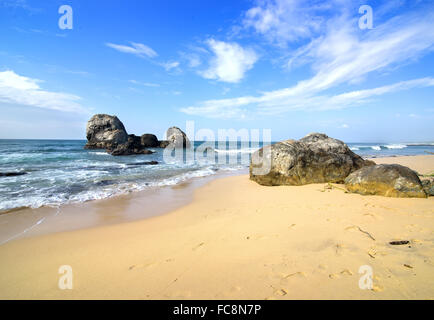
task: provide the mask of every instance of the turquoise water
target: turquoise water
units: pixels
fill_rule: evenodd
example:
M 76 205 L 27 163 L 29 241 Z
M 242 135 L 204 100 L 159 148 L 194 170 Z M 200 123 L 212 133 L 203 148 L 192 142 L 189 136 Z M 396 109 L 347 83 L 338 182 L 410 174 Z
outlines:
M 154 148 L 155 153 L 151 155 L 143 155 L 114 157 L 108 154 L 103 150 L 83 150 L 86 141 L 76 140 L 0 140 L 0 173 L 11 172 L 26 172 L 25 175 L 10 177 L 0 177 L 0 211 L 23 207 L 57 206 L 65 203 L 78 202 L 105 198 L 115 195 L 148 188 L 169 185 L 174 185 L 193 178 L 213 175 L 220 171 L 230 171 L 248 168 L 249 156 L 258 146 L 239 144 L 227 148 L 215 147 L 219 156 L 227 157 L 225 161 L 217 163 L 208 159 L 202 160 L 176 161 L 164 162 L 162 149 Z M 414 144 L 349 143 L 350 148 L 355 152 L 365 157 L 372 157 L 427 154 L 426 151 L 434 152 L 434 144 Z M 143 165 L 147 161 L 158 161 L 159 165 Z M 195 147 L 202 143 L 196 142 Z

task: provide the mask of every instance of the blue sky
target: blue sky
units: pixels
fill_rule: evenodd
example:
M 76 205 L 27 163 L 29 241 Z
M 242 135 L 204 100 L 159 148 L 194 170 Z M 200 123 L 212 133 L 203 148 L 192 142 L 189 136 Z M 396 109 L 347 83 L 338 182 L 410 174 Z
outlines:
M 194 120 L 196 129 L 272 129 L 272 140 L 299 138 L 310 132 L 319 131 L 348 142 L 411 142 L 434 141 L 434 3 L 430 1 L 347 1 L 339 0 L 325 1 L 279 0 L 274 1 L 154 0 L 68 1 L 0 0 L 0 138 L 84 138 L 86 121 L 95 113 L 116 114 L 124 123 L 129 133 L 139 134 L 151 132 L 162 138 L 166 129 L 174 124 L 184 129 L 186 121 Z M 63 30 L 58 27 L 60 5 L 69 5 L 73 10 L 73 30 Z M 360 5 L 370 5 L 373 11 L 373 29 L 360 29 Z

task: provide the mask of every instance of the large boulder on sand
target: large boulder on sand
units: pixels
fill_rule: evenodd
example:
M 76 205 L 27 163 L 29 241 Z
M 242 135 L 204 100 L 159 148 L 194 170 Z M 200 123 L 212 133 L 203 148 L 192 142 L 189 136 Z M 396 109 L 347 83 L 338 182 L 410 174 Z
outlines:
M 427 197 L 417 173 L 407 167 L 396 164 L 382 164 L 379 165 L 364 167 L 350 174 L 345 180 L 345 184 L 348 191 L 364 195 L 378 195 L 390 197 L 412 197 L 423 198 Z
M 421 181 L 423 187 L 425 191 L 428 196 L 434 196 L 434 179 L 426 179 Z
M 116 116 L 112 116 L 105 114 L 96 114 L 88 121 L 86 129 L 86 137 L 88 141 L 84 148 L 89 149 L 106 149 L 113 148 L 120 144 L 126 143 L 128 139 L 128 135 L 123 124 Z
M 190 142 L 186 135 L 182 130 L 177 127 L 171 127 L 167 130 L 166 134 L 167 140 L 171 146 L 173 146 L 176 148 L 189 148 L 190 146 Z
M 364 159 L 352 152 L 344 142 L 331 138 L 324 134 L 317 133 L 313 133 L 299 140 L 287 140 L 263 148 L 252 154 L 252 158 L 250 166 L 250 179 L 262 185 L 272 186 L 279 185 L 301 185 L 315 183 L 333 182 L 340 183 L 351 173 L 365 166 L 373 165 L 376 163 Z M 255 173 L 256 168 L 263 166 L 265 162 L 270 165 L 266 172 Z

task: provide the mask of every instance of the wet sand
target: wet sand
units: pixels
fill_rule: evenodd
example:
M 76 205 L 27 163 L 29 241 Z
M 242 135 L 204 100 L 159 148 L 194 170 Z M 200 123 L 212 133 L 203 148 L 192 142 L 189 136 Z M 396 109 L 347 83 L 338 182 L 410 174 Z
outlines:
M 402 199 L 344 193 L 339 185 L 332 189 L 325 188 L 325 183 L 301 186 L 263 187 L 249 180 L 247 174 L 214 180 L 195 190 L 192 201 L 166 214 L 138 220 L 70 231 L 29 236 L 0 245 L 0 299 L 26 298 L 91 299 L 95 298 L 132 299 L 417 299 L 434 299 L 434 198 L 422 199 Z M 104 220 L 129 210 L 137 216 L 147 208 L 137 200 L 119 198 L 102 201 L 100 213 Z M 434 171 L 434 156 L 375 158 L 376 163 L 399 163 L 407 165 L 425 175 Z M 58 286 L 60 275 L 58 271 L 61 265 L 71 265 L 73 273 L 73 290 L 60 290 Z M 360 266 L 369 266 L 373 272 L 373 288 L 363 290 L 359 288 Z M 409 240 L 407 245 L 392 246 L 388 243 L 395 240 Z M 96 203 L 83 203 L 79 209 L 85 212 Z

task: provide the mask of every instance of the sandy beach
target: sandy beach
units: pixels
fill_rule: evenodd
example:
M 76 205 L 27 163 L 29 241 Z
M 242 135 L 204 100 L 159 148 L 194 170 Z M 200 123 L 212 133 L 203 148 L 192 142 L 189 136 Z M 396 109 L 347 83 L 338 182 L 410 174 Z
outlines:
M 434 299 L 434 199 L 392 198 L 345 193 L 341 184 L 329 190 L 324 184 L 297 186 L 264 187 L 250 180 L 247 174 L 213 180 L 195 190 L 192 201 L 168 213 L 140 220 L 69 231 L 38 235 L 10 241 L 0 246 L 0 299 L 277 299 Z M 382 158 L 373 159 L 378 163 L 398 163 L 408 166 L 422 174 L 432 174 L 434 170 L 434 155 Z M 73 290 L 60 290 L 58 286 L 60 275 L 58 271 L 61 265 L 71 265 L 73 273 Z M 371 266 L 373 273 L 374 285 L 372 290 L 359 288 L 360 266 Z M 106 206 L 104 214 L 111 215 L 110 210 L 123 210 L 131 199 L 117 197 L 117 206 Z M 394 240 L 409 240 L 409 245 L 392 246 L 388 243 Z M 83 212 L 95 205 L 90 201 L 78 208 Z M 136 205 L 134 210 L 142 210 Z

